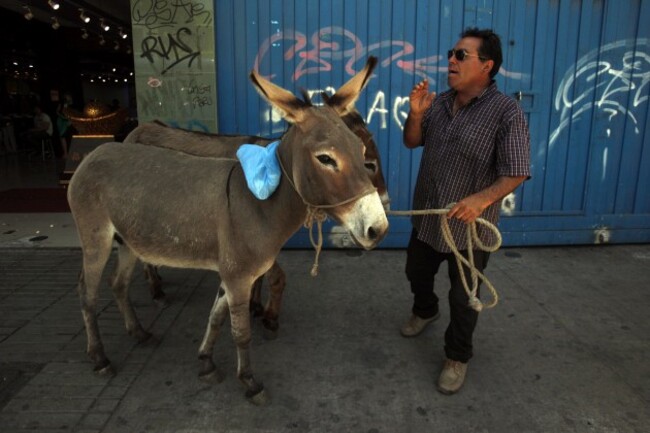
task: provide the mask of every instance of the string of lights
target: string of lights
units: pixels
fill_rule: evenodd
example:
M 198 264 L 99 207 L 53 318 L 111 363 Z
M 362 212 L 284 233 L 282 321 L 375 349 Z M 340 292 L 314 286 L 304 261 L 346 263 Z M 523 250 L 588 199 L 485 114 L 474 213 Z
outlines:
M 87 47 L 96 44 L 104 50 L 108 49 L 117 55 L 133 53 L 129 31 L 130 25 L 103 15 L 100 10 L 91 4 L 84 1 L 64 0 L 16 0 L 17 7 L 25 20 L 44 23 L 54 31 L 61 31 L 65 29 L 66 38 L 74 37 L 77 30 L 81 45 Z M 133 67 L 124 67 L 121 61 L 114 61 L 116 66 L 112 66 L 111 56 L 104 56 L 98 61 L 84 63 L 79 73 L 82 81 L 92 83 L 96 85 L 114 85 L 134 82 Z M 26 81 L 39 81 L 41 69 L 36 58 L 30 55 L 21 55 L 18 51 L 0 61 L 0 74 L 14 79 Z
M 128 32 L 124 30 L 124 26 L 118 24 L 116 25 L 109 19 L 85 8 L 77 5 L 72 1 L 40 0 L 32 0 L 22 4 L 23 16 L 26 20 L 31 21 L 34 17 L 35 8 L 37 7 L 37 2 L 43 2 L 43 4 L 47 10 L 48 6 L 51 14 L 50 20 L 50 25 L 53 30 L 57 30 L 63 25 L 65 20 L 70 21 L 79 20 L 81 28 L 80 33 L 80 38 L 86 40 L 95 40 L 101 47 L 110 43 L 115 50 L 124 48 L 128 55 L 132 53 L 131 45 L 127 40 L 129 36 Z

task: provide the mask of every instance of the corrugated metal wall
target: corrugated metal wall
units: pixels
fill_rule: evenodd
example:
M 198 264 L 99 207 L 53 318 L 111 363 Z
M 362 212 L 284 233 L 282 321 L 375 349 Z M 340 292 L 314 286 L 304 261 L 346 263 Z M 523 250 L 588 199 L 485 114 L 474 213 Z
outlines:
M 464 1 L 396 0 L 215 0 L 219 115 L 220 132 L 280 135 L 287 125 L 273 118 L 265 101 L 258 96 L 248 81 L 248 71 L 255 65 L 274 82 L 292 91 L 337 88 L 363 66 L 369 53 L 380 57 L 380 65 L 357 105 L 379 145 L 393 209 L 409 209 L 421 151 L 409 151 L 402 146 L 402 127 L 408 108 L 408 95 L 413 84 L 427 76 L 437 92 L 447 89 L 445 52 L 456 43 L 459 34 L 466 26 L 491 27 L 503 37 L 504 65 L 496 80 L 501 90 L 519 99 L 527 115 L 531 132 L 533 177 L 504 202 L 501 227 L 506 245 L 576 244 L 598 242 L 650 242 L 650 132 L 647 128 L 650 72 L 650 26 L 641 24 L 650 22 L 650 0 L 468 0 Z M 407 218 L 391 218 L 391 232 L 382 247 L 405 247 L 411 227 Z M 305 234 L 296 236 L 289 245 L 307 246 Z

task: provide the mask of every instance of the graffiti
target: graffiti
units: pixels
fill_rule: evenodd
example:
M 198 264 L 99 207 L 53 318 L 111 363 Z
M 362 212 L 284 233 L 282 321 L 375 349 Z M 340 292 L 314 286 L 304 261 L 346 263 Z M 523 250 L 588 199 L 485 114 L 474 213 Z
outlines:
M 554 109 L 560 112 L 560 120 L 558 125 L 549 136 L 549 146 L 553 145 L 565 129 L 584 115 L 590 116 L 592 108 L 602 112 L 610 123 L 620 115 L 629 118 L 635 127 L 634 132 L 639 135 L 639 123 L 634 110 L 648 100 L 647 86 L 650 81 L 650 55 L 648 49 L 650 40 L 642 38 L 635 41 L 622 40 L 614 42 L 593 50 L 584 56 L 572 67 L 567 71 L 560 83 L 554 99 Z M 603 164 L 607 165 L 607 152 L 603 156 Z M 626 107 L 628 96 L 632 96 L 631 103 Z M 611 134 L 611 129 L 607 128 L 606 133 L 608 138 Z
M 162 86 L 163 82 L 159 79 L 155 77 L 149 77 L 147 80 L 147 85 L 150 87 L 154 88 Z
M 212 105 L 212 98 L 208 96 L 197 96 L 192 99 L 192 104 L 194 108 L 199 107 L 199 108 Z
M 412 44 L 406 41 L 395 40 L 383 41 L 366 46 L 354 33 L 341 27 L 329 26 L 321 29 L 313 33 L 308 44 L 307 36 L 299 31 L 291 30 L 279 31 L 268 38 L 261 44 L 255 59 L 254 67 L 258 70 L 272 47 L 280 46 L 279 41 L 287 41 L 288 46 L 283 55 L 284 61 L 299 60 L 292 76 L 292 80 L 296 81 L 305 75 L 332 71 L 332 61 L 345 61 L 344 67 L 347 74 L 352 75 L 356 74 L 355 66 L 359 63 L 363 63 L 368 55 L 378 55 L 382 50 L 386 53 L 394 53 L 389 56 L 384 56 L 381 65 L 386 67 L 394 63 L 405 72 L 412 75 L 418 75 L 432 80 L 431 74 L 440 70 L 446 72 L 447 68 L 438 64 L 442 56 L 432 56 L 407 62 L 406 57 L 414 53 L 414 48 Z M 268 74 L 267 78 L 272 79 L 276 74 Z
M 213 105 L 213 100 L 211 95 L 212 91 L 212 86 L 208 84 L 203 84 L 197 83 L 193 78 L 187 88 L 182 88 L 181 91 L 185 90 L 190 95 L 194 95 L 192 99 L 192 104 L 194 108 L 199 107 L 209 106 Z
M 193 23 L 195 25 L 210 25 L 212 22 L 212 16 L 211 12 L 205 9 L 205 5 L 195 1 L 185 0 L 133 0 L 131 13 L 133 25 L 143 25 L 150 30 Z
M 197 49 L 196 50 L 189 46 L 183 39 L 183 35 L 192 36 L 190 28 L 184 27 L 177 30 L 175 35 L 167 33 L 167 46 L 165 43 L 164 36 L 148 36 L 144 38 L 141 43 L 141 58 L 145 58 L 153 65 L 158 58 L 164 61 L 172 61 L 161 72 L 162 75 L 177 65 L 187 60 L 187 67 L 190 68 L 194 60 L 200 56 L 201 52 Z
M 282 57 L 285 62 L 297 61 L 292 77 L 293 82 L 306 75 L 332 71 L 332 61 L 343 61 L 345 72 L 351 76 L 358 72 L 356 66 L 362 67 L 368 55 L 375 55 L 382 59 L 380 66 L 385 68 L 394 65 L 407 75 L 417 76 L 421 79 L 428 79 L 431 83 L 435 83 L 434 74 L 440 72 L 447 73 L 447 59 L 440 55 L 432 55 L 414 59 L 410 57 L 416 52 L 412 43 L 402 40 L 386 40 L 365 45 L 361 39 L 352 32 L 344 28 L 336 26 L 329 26 L 316 30 L 309 39 L 305 34 L 295 30 L 278 31 L 262 42 L 255 57 L 254 68 L 264 75 L 265 71 L 260 71 L 260 66 L 269 62 L 270 50 L 283 45 L 287 45 Z M 522 79 L 527 76 L 521 73 L 508 71 L 501 67 L 500 74 L 513 79 Z M 266 78 L 273 79 L 275 74 L 267 72 Z
M 175 81 L 175 86 L 168 86 L 150 87 L 150 91 L 141 93 L 138 100 L 139 108 L 141 111 L 141 115 L 155 118 L 162 117 L 172 117 L 179 118 L 183 116 L 190 118 L 194 118 L 199 114 L 205 114 L 208 118 L 213 116 L 212 112 L 203 113 L 203 108 L 214 105 L 213 88 L 212 83 L 204 83 L 200 82 L 195 78 L 187 79 L 177 78 Z M 153 77 L 147 77 L 148 83 L 156 79 Z
M 368 124 L 370 124 L 374 115 L 377 114 L 381 117 L 380 129 L 385 129 L 387 126 L 387 121 L 386 117 L 389 111 L 385 107 L 385 96 L 383 92 L 379 91 L 377 93 L 373 103 L 368 111 L 366 122 Z

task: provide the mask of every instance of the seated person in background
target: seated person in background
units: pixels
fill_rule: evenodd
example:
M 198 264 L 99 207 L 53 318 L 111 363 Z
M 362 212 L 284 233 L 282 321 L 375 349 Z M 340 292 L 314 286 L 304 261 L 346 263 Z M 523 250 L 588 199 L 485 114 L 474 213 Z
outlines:
M 44 138 L 50 138 L 53 133 L 53 125 L 50 116 L 42 111 L 40 106 L 36 105 L 34 108 L 34 127 L 28 130 L 24 133 L 22 138 L 25 140 L 28 150 L 34 150 L 40 147 L 41 141 Z

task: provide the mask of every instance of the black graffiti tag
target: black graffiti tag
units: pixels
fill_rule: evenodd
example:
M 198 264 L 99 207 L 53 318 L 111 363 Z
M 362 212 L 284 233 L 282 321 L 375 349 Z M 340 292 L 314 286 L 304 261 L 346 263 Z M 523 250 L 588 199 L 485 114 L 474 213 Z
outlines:
M 183 36 L 192 35 L 191 29 L 184 27 L 178 30 L 175 35 L 168 34 L 161 36 L 148 36 L 141 41 L 142 52 L 141 57 L 148 59 L 151 64 L 155 63 L 156 59 L 162 59 L 173 62 L 166 67 L 160 72 L 163 74 L 182 62 L 189 60 L 186 67 L 190 68 L 194 60 L 200 56 L 200 51 L 194 49 L 183 40 Z
M 174 26 L 180 23 L 195 23 L 198 25 L 209 25 L 212 21 L 212 15 L 209 11 L 205 10 L 205 5 L 198 2 L 194 2 L 186 0 L 136 0 L 132 2 L 132 21 L 136 24 L 143 24 L 149 29 L 155 29 Z

